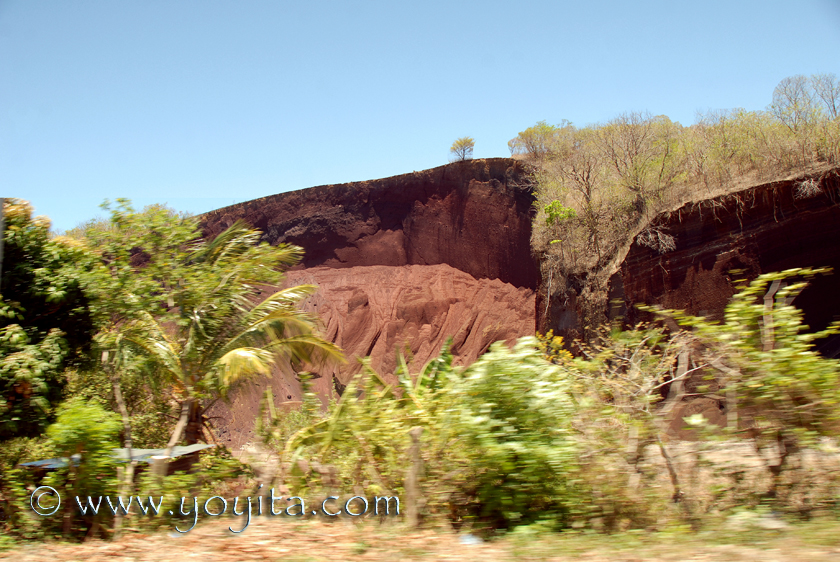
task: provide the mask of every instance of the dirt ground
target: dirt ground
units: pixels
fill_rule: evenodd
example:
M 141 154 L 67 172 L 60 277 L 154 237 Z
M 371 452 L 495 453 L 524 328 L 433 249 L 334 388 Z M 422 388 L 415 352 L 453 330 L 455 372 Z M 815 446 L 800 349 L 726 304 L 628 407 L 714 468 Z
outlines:
M 140 561 L 207 559 L 216 562 L 335 560 L 478 560 L 484 562 L 508 559 L 566 561 L 576 560 L 641 562 L 652 561 L 828 561 L 840 560 L 840 522 L 798 524 L 781 531 L 752 531 L 729 534 L 725 531 L 654 533 L 625 533 L 611 536 L 561 533 L 519 533 L 488 541 L 442 529 L 409 530 L 401 522 L 351 521 L 346 519 L 329 522 L 323 520 L 255 519 L 243 533 L 236 535 L 226 530 L 230 526 L 237 530 L 242 526 L 231 518 L 207 521 L 182 536 L 170 528 L 147 534 L 129 531 L 116 541 L 109 542 L 96 540 L 83 543 L 23 543 L 10 550 L 0 551 L 0 560 L 69 562 Z

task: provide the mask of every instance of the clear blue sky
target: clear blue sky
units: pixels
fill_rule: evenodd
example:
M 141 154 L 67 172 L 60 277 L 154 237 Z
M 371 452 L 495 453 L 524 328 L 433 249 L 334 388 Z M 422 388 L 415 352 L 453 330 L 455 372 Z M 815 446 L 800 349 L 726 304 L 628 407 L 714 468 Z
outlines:
M 102 213 L 97 206 L 106 198 L 129 197 L 139 206 L 156 202 L 196 213 L 266 195 L 318 185 L 379 178 L 446 164 L 453 139 L 474 136 L 476 158 L 508 155 L 507 141 L 541 119 L 554 124 L 565 118 L 580 126 L 607 120 L 624 111 L 645 110 L 691 125 L 698 110 L 740 107 L 763 110 L 769 103 L 776 83 L 790 75 L 840 71 L 840 0 L 613 1 L 345 2 L 0 0 L 0 194 L 27 199 L 61 231 Z

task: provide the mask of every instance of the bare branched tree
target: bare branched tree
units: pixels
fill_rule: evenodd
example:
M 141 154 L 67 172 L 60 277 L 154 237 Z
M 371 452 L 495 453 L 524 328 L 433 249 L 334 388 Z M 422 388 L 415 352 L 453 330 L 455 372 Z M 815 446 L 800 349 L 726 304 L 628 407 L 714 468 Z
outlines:
M 605 156 L 615 169 L 622 181 L 624 187 L 638 193 L 643 193 L 645 184 L 644 177 L 645 168 L 653 157 L 651 149 L 652 139 L 652 117 L 646 113 L 633 112 L 622 114 L 598 129 L 599 134 L 598 138 Z
M 799 74 L 782 80 L 774 90 L 772 103 L 770 107 L 771 113 L 793 132 L 799 132 L 802 127 L 807 125 L 813 120 L 814 104 L 814 94 L 807 77 Z
M 837 77 L 832 72 L 827 74 L 815 74 L 811 79 L 816 94 L 823 103 L 828 114 L 831 119 L 836 119 L 840 114 L 840 82 Z

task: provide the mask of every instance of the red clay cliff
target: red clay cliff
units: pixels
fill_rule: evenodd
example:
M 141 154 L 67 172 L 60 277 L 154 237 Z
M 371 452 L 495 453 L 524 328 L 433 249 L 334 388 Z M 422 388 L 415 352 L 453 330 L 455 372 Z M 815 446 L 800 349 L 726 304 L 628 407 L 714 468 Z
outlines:
M 348 365 L 316 368 L 315 390 L 325 400 L 361 369 L 358 358 L 369 357 L 372 367 L 392 381 L 398 350 L 408 354 L 416 371 L 437 353 L 449 337 L 456 364 L 468 365 L 494 342 L 533 334 L 537 326 L 572 336 L 580 327 L 582 296 L 574 292 L 545 304 L 545 288 L 529 246 L 534 203 L 526 171 L 520 161 L 499 158 L 455 163 L 420 172 L 371 181 L 317 187 L 267 197 L 213 211 L 203 217 L 205 234 L 212 237 L 240 218 L 261 229 L 268 243 L 295 243 L 307 251 L 302 264 L 287 274 L 287 284 L 313 283 L 319 290 L 303 307 L 321 318 L 323 336 L 344 348 Z M 597 297 L 605 306 L 603 317 L 621 316 L 630 324 L 646 318 L 634 307 L 639 303 L 662 305 L 717 319 L 736 288 L 736 280 L 793 267 L 840 267 L 840 177 L 835 169 L 818 175 L 765 184 L 721 197 L 692 203 L 656 218 L 655 225 L 675 238 L 675 250 L 662 254 L 634 243 L 611 277 L 608 293 Z M 237 449 L 253 437 L 254 422 L 264 390 L 270 385 L 277 404 L 300 401 L 300 385 L 290 369 L 277 368 L 270 378 L 241 387 L 230 405 L 218 404 L 213 412 L 224 419 L 220 432 L 223 440 Z M 840 294 L 834 276 L 818 278 L 797 300 L 813 330 L 823 328 L 840 315 Z M 823 343 L 823 353 L 840 356 L 840 338 Z M 719 414 L 714 404 L 686 404 Z M 804 197 L 803 180 L 812 187 Z
M 306 250 L 302 264 L 287 274 L 286 284 L 316 284 L 319 290 L 303 307 L 320 318 L 322 335 L 342 347 L 349 361 L 347 365 L 315 367 L 314 389 L 323 399 L 333 395 L 362 367 L 357 359 L 370 356 L 371 366 L 391 381 L 398 351 L 409 354 L 415 371 L 438 353 L 447 339 L 451 338 L 456 365 L 470 364 L 495 341 L 512 341 L 535 332 L 535 290 L 539 284 L 539 271 L 530 250 L 533 198 L 521 162 L 499 158 L 455 163 L 425 171 L 377 180 L 317 187 L 262 198 L 213 211 L 203 216 L 204 235 L 213 237 L 239 218 L 262 230 L 268 243 L 294 243 Z M 264 391 L 270 385 L 277 404 L 300 401 L 300 385 L 291 369 L 278 366 L 268 379 L 245 384 L 233 394 L 231 405 L 217 403 L 210 415 L 221 417 L 220 438 L 237 449 L 253 438 L 254 423 Z

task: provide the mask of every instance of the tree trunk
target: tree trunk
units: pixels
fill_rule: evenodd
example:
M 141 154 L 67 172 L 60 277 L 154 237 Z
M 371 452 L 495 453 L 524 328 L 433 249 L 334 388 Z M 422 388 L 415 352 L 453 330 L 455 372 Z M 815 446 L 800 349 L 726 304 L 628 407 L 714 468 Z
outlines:
M 203 409 L 200 403 L 196 402 L 192 402 L 190 408 L 188 416 L 188 420 L 186 425 L 184 438 L 187 445 L 197 444 L 201 440 L 203 440 Z
M 194 400 L 188 397 L 181 405 L 181 411 L 179 419 L 169 441 L 163 458 L 155 459 L 154 467 L 154 471 L 158 478 L 162 478 L 166 473 L 166 464 L 171 456 L 173 449 L 180 440 L 189 420 L 189 416 L 193 406 Z
M 419 484 L 419 477 L 421 469 L 420 441 L 420 437 L 423 432 L 423 427 L 414 427 L 409 432 L 411 440 L 408 457 L 408 468 L 404 485 L 407 497 L 406 506 L 406 522 L 409 527 L 417 527 L 419 520 L 419 501 L 420 497 Z
M 124 478 L 121 482 L 119 492 L 120 496 L 131 495 L 133 488 L 133 481 L 136 462 L 132 460 L 132 440 L 131 433 L 130 418 L 122 393 L 120 380 L 118 375 L 112 373 L 111 379 L 115 399 L 123 421 L 125 438 L 124 440 L 128 461 L 125 469 Z M 120 532 L 123 515 L 119 512 L 116 513 L 114 527 L 114 538 L 118 537 Z M 104 352 L 103 359 L 107 359 L 107 352 Z

